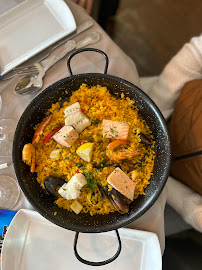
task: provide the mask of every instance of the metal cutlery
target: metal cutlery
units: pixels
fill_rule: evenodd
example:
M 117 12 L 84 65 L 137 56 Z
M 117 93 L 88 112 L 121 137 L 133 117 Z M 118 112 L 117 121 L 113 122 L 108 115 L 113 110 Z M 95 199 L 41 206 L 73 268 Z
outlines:
M 37 72 L 37 70 L 33 72 L 31 69 L 31 67 L 35 66 L 35 63 L 37 63 L 50 55 L 51 52 L 58 47 L 72 38 L 75 37 L 81 33 L 92 27 L 94 23 L 91 20 L 87 21 L 78 26 L 75 32 L 59 41 L 54 44 L 36 55 L 22 64 L 18 67 L 15 68 L 11 71 L 3 76 L 2 77 L 0 80 L 6 80 L 10 79 L 19 74 L 19 75 L 23 75 L 19 73 L 21 73 L 25 71 L 27 71 L 27 75 L 32 74 L 36 74 Z M 30 70 L 30 74 L 29 72 Z
M 83 40 L 78 42 L 76 45 L 74 40 L 69 41 L 65 44 L 65 48 L 61 51 L 55 56 L 49 57 L 51 58 L 47 61 L 47 65 L 42 69 L 38 75 L 34 76 L 26 76 L 19 81 L 16 85 L 15 90 L 16 93 L 20 95 L 24 95 L 32 93 L 37 91 L 41 89 L 43 85 L 43 78 L 47 70 L 66 55 L 69 52 L 75 49 L 78 49 L 97 42 L 100 40 L 100 34 L 96 32 L 93 32 Z

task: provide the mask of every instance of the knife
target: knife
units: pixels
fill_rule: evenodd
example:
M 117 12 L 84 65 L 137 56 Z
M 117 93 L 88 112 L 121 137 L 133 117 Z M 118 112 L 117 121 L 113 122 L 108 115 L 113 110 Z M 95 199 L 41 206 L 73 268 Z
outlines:
M 61 40 L 57 42 L 45 49 L 41 52 L 31 58 L 22 64 L 17 67 L 24 67 L 29 66 L 41 61 L 48 56 L 49 56 L 52 51 L 70 39 L 77 36 L 78 35 L 93 26 L 93 21 L 88 20 L 78 26 L 76 30 L 71 34 L 67 36 Z M 15 68 L 9 72 L 1 77 L 0 75 L 0 80 L 7 80 L 12 78 L 16 75 Z

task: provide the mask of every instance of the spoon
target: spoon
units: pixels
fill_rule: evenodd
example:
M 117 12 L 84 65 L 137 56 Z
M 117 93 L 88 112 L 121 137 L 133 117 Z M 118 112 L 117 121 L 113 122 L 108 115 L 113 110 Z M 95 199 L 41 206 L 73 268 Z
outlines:
M 14 89 L 17 94 L 21 95 L 25 95 L 36 92 L 37 91 L 41 89 L 43 85 L 43 78 L 47 70 L 51 67 L 57 62 L 61 59 L 69 52 L 75 49 L 79 49 L 91 44 L 98 42 L 100 39 L 100 34 L 97 32 L 92 32 L 91 34 L 84 39 L 75 44 L 75 41 L 71 40 L 67 42 L 66 43 L 64 49 L 57 54 L 56 56 L 52 56 L 48 61 L 46 66 L 42 69 L 38 75 L 33 76 L 26 76 L 20 79 L 20 81 L 16 84 L 15 89 Z

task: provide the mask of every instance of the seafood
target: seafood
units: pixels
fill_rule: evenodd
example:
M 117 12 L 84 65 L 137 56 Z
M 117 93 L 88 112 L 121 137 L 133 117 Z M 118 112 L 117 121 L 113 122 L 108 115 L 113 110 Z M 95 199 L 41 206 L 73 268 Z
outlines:
M 32 144 L 34 145 L 41 134 L 42 132 L 49 123 L 50 125 L 50 123 L 52 120 L 52 115 L 51 115 L 47 117 L 40 123 L 35 132 L 32 140 Z
M 76 122 L 73 124 L 71 125 L 74 127 L 76 131 L 80 133 L 86 128 L 91 125 L 91 124 L 90 120 L 86 117 L 80 120 L 81 121 Z
M 57 198 L 59 197 L 58 190 L 65 182 L 66 184 L 65 180 L 58 178 L 50 176 L 46 178 L 44 182 L 44 185 L 49 194 L 53 195 L 56 199 Z
M 73 211 L 77 214 L 81 212 L 93 215 L 99 215 L 108 214 L 115 211 L 125 215 L 129 210 L 129 206 L 139 195 L 143 195 L 151 177 L 154 163 L 155 151 L 153 137 L 151 132 L 145 121 L 138 115 L 138 111 L 135 105 L 129 107 L 131 100 L 123 95 L 119 98 L 113 97 L 106 87 L 96 86 L 89 87 L 82 84 L 79 90 L 73 92 L 63 103 L 59 100 L 50 107 L 43 121 L 35 126 L 36 131 L 32 140 L 34 144 L 26 144 L 23 150 L 23 161 L 30 166 L 31 171 L 36 173 L 36 179 L 44 190 L 52 194 L 55 204 L 68 211 Z
M 64 112 L 64 116 L 67 117 L 72 114 L 73 114 L 78 111 L 80 110 L 80 106 L 79 102 L 77 102 L 65 108 Z
M 151 143 L 151 139 L 146 136 L 145 134 L 141 133 L 140 134 L 141 143 L 146 144 L 146 145 Z
M 68 126 L 80 121 L 86 117 L 80 110 L 72 114 L 67 117 L 66 117 L 65 121 L 65 125 L 66 125 Z
M 43 143 L 48 143 L 54 134 L 59 131 L 62 127 L 63 126 L 59 127 L 50 132 L 45 138 L 44 137 Z
M 30 143 L 26 144 L 25 144 L 22 151 L 22 159 L 26 164 L 30 166 L 30 172 L 35 172 L 35 147 Z
M 75 128 L 77 132 L 81 133 L 85 128 L 91 125 L 91 123 L 88 117 L 86 117 L 86 115 L 82 113 L 81 109 L 80 111 L 80 106 L 79 102 L 77 102 L 69 106 L 64 110 L 64 114 L 66 118 L 65 119 L 65 125 L 67 126 L 71 125 Z
M 127 202 L 125 201 L 124 196 L 117 191 L 118 190 L 113 189 L 113 188 L 109 191 L 107 186 L 103 187 L 103 189 L 105 194 L 109 200 L 110 202 L 114 207 L 120 214 L 124 214 L 128 212 L 129 210 L 129 206 Z
M 108 176 L 107 181 L 111 186 L 123 195 L 132 201 L 134 198 L 134 193 L 136 185 L 136 183 L 131 180 L 128 176 L 128 175 L 123 172 L 119 167 L 116 167 L 112 173 Z
M 72 145 L 79 137 L 78 133 L 76 132 L 72 126 L 63 126 L 58 132 L 54 134 L 52 138 L 57 142 L 62 145 L 66 147 L 71 147 Z
M 58 191 L 59 194 L 64 198 L 68 200 L 76 199 L 76 198 L 80 196 L 81 191 L 82 187 L 86 185 L 87 183 L 85 176 L 81 173 L 76 173 L 69 181 L 69 182 L 63 184 Z
M 118 139 L 127 140 L 129 131 L 129 125 L 123 122 L 109 120 L 103 119 L 102 125 L 103 131 L 103 137 L 106 138 L 113 138 Z
M 127 149 L 122 149 L 115 151 L 116 149 L 117 148 L 123 145 L 127 145 L 129 143 L 125 140 L 114 140 L 114 141 L 110 143 L 107 147 L 106 154 L 108 158 L 117 162 L 121 160 L 123 160 L 127 159 L 132 158 L 145 153 L 145 150 L 139 150 L 132 152 Z

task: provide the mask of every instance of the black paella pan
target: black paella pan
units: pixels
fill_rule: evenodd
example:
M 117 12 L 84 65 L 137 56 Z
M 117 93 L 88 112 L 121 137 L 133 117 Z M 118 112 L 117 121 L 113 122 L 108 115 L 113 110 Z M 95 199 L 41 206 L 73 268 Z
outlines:
M 14 138 L 13 147 L 13 160 L 15 172 L 20 186 L 23 192 L 29 201 L 40 214 L 50 221 L 64 228 L 77 232 L 75 239 L 75 253 L 78 259 L 83 262 L 92 265 L 100 265 L 108 263 L 116 258 L 120 252 L 121 244 L 117 229 L 131 223 L 145 213 L 155 202 L 161 193 L 166 182 L 169 172 L 171 152 L 170 140 L 164 118 L 158 108 L 146 94 L 136 86 L 124 79 L 113 76 L 107 74 L 108 62 L 108 56 L 103 52 L 96 49 L 82 49 L 73 53 L 69 58 L 67 64 L 71 75 L 59 81 L 48 87 L 33 99 L 25 110 L 20 119 L 17 126 Z M 106 86 L 112 94 L 116 92 L 120 94 L 123 93 L 128 97 L 134 101 L 139 110 L 139 114 L 146 122 L 152 132 L 155 142 L 155 158 L 153 174 L 150 180 L 150 185 L 145 189 L 146 196 L 140 196 L 130 204 L 130 211 L 126 214 L 122 215 L 117 212 L 111 213 L 107 215 L 96 215 L 92 216 L 80 213 L 79 215 L 60 208 L 55 204 L 53 198 L 44 191 L 37 182 L 35 173 L 30 173 L 30 168 L 22 160 L 22 150 L 24 145 L 31 142 L 34 134 L 34 126 L 42 121 L 46 116 L 47 110 L 51 107 L 52 103 L 56 103 L 60 97 L 62 102 L 71 96 L 72 92 L 78 89 L 83 82 L 89 86 L 98 85 Z M 76 245 L 79 232 L 88 233 L 96 233 L 109 231 L 116 230 L 119 242 L 119 249 L 113 258 L 103 262 L 94 263 L 83 260 L 78 254 L 76 250 Z M 73 75 L 71 70 L 70 63 L 73 56 L 84 51 L 94 51 L 102 54 L 105 58 L 106 62 L 104 74 L 96 73 L 92 73 Z M 68 91 L 68 96 L 65 92 Z

